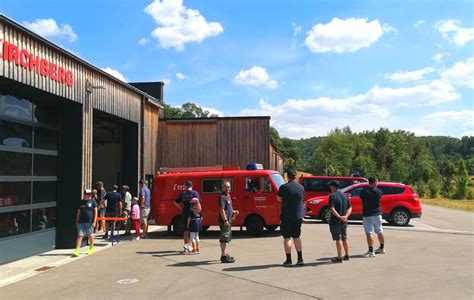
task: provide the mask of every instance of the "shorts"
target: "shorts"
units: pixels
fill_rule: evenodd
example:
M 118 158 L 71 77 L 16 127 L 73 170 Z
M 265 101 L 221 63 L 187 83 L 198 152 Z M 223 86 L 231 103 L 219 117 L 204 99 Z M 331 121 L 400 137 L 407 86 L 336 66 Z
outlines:
M 105 217 L 105 208 L 99 208 L 99 217 Z
M 79 223 L 77 228 L 78 232 L 78 236 L 84 237 L 85 236 L 90 236 L 93 234 L 93 230 L 92 225 L 91 223 Z
M 147 224 L 147 222 L 150 212 L 150 208 L 141 208 L 140 217 L 140 223 L 143 224 Z
M 302 219 L 299 219 L 295 221 L 285 222 L 281 222 L 280 227 L 280 231 L 284 239 L 295 238 L 299 238 L 301 234 Z
M 184 215 L 180 216 L 182 217 L 184 231 L 187 232 L 189 231 L 189 228 L 187 222 L 188 216 Z
M 190 240 L 193 242 L 199 242 L 199 232 L 190 232 Z
M 118 213 L 116 212 L 112 212 L 106 211 L 105 213 L 105 217 L 117 217 L 118 215 Z
M 330 224 L 329 226 L 332 237 L 332 238 L 334 241 L 343 240 L 343 241 L 347 240 L 347 230 L 348 222 L 344 223 Z
M 375 232 L 376 234 L 380 234 L 383 232 L 382 223 L 382 217 L 381 215 L 377 215 L 375 216 L 363 217 L 363 224 L 366 235 L 369 235 Z
M 222 222 L 219 221 L 220 234 L 219 241 L 221 243 L 229 243 L 232 239 L 232 232 L 231 225 L 227 226 Z

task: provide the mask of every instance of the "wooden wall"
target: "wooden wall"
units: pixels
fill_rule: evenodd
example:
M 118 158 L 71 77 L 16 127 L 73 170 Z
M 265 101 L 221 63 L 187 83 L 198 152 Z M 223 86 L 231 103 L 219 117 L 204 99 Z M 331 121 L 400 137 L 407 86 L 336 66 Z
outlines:
M 159 120 L 159 108 L 154 105 L 148 103 L 145 104 L 144 119 L 144 139 L 143 143 L 144 151 L 144 167 L 143 174 L 150 175 L 154 175 L 159 168 L 158 161 L 158 150 L 161 143 L 158 138 Z
M 272 170 L 276 170 L 282 174 L 284 173 L 284 159 L 282 154 L 278 152 L 274 145 L 270 144 L 270 151 L 269 149 L 270 157 L 270 169 Z
M 249 162 L 262 163 L 266 169 L 270 167 L 270 156 L 269 149 L 270 145 L 269 122 L 270 117 L 237 117 L 235 118 L 219 118 L 184 120 L 161 120 L 159 130 L 159 146 L 158 159 L 160 167 L 192 167 L 222 165 L 237 165 L 243 170 Z

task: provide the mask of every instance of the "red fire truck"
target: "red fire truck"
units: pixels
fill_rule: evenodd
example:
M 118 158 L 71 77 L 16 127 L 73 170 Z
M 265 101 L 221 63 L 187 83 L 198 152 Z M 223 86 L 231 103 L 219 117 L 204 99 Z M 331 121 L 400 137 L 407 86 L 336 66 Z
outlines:
M 238 209 L 239 213 L 231 226 L 245 227 L 247 232 L 252 235 L 260 235 L 265 230 L 272 231 L 279 227 L 280 203 L 277 199 L 278 189 L 284 183 L 284 179 L 277 171 L 267 170 L 241 170 L 218 166 L 214 167 L 163 169 L 154 177 L 152 199 L 152 215 L 157 225 L 168 225 L 168 231 L 181 235 L 184 229 L 184 224 L 180 210 L 173 203 L 180 193 L 185 190 L 185 183 L 188 179 L 193 182 L 193 188 L 201 195 L 203 218 L 203 226 L 205 230 L 211 226 L 218 225 L 218 201 L 223 181 L 228 180 L 231 184 L 231 194 L 234 211 Z

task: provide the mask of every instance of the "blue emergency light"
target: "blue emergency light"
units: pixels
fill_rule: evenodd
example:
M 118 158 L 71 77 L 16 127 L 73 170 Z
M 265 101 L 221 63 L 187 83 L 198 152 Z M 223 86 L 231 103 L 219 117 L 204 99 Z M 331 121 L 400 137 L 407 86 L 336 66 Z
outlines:
M 254 163 L 249 163 L 248 165 L 247 163 L 247 168 L 245 169 L 250 170 L 263 170 L 263 166 L 262 164 Z

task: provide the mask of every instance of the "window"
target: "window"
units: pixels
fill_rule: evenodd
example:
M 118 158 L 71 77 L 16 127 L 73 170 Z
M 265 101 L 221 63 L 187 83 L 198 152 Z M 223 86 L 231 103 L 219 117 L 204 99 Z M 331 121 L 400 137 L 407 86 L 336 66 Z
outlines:
M 285 182 L 283 178 L 280 174 L 276 173 L 272 174 L 271 176 L 273 180 L 273 181 L 277 187 L 279 189 L 281 185 L 285 184 Z
M 33 105 L 33 109 L 34 113 L 33 122 L 38 123 L 44 124 L 52 126 L 58 126 L 59 120 L 58 113 L 56 107 L 52 106 L 51 104 L 47 104 L 39 102 Z
M 330 192 L 329 183 L 330 180 L 326 179 L 313 179 L 307 178 L 309 179 L 303 179 L 303 185 L 305 189 L 305 191 L 315 191 L 326 192 Z
M 51 182 L 33 182 L 33 203 L 35 203 L 56 202 L 57 184 L 58 183 L 53 181 Z
M 350 192 L 351 197 L 359 197 L 361 192 L 363 188 L 361 187 L 353 189 Z
M 56 207 L 48 207 L 50 208 L 45 208 L 37 209 L 33 210 L 32 223 L 32 230 L 35 231 L 39 231 L 44 230 L 50 228 L 54 228 L 56 223 Z
M 247 177 L 246 180 L 246 192 L 253 193 L 266 192 L 270 192 L 272 191 L 272 187 L 271 182 L 270 182 L 268 177 L 261 176 L 259 177 Z
M 31 182 L 0 182 L 0 207 L 31 204 Z
M 43 155 L 34 155 L 34 176 L 56 176 L 57 174 L 57 157 L 55 156 Z
M 405 190 L 405 188 L 397 187 L 391 187 L 391 188 L 393 192 L 393 194 L 402 194 Z
M 393 194 L 392 188 L 389 186 L 379 186 L 381 185 L 377 186 L 377 188 L 379 188 L 382 192 L 383 195 L 389 195 Z
M 0 213 L 0 238 L 5 237 L 21 234 L 28 233 L 30 232 L 30 210 L 22 210 L 24 211 L 19 211 L 4 213 Z
M 6 116 L 6 117 L 18 120 L 27 121 L 32 122 L 32 103 L 27 100 L 18 98 L 14 96 L 8 95 L 0 95 L 0 116 Z
M 229 179 L 203 179 L 202 182 L 202 192 L 205 193 L 217 193 L 222 191 L 222 186 L 224 181 L 228 180 Z M 231 192 L 233 189 L 233 181 L 232 179 L 228 181 L 230 181 L 231 185 Z
M 0 120 L 0 145 L 12 147 L 16 147 L 31 148 L 32 144 L 32 128 L 29 126 L 15 123 L 7 121 Z
M 35 131 L 35 135 L 34 137 L 35 143 L 34 147 L 37 149 L 42 149 L 58 151 L 58 132 L 54 130 L 50 130 L 41 128 L 36 128 Z
M 0 176 L 31 176 L 31 163 L 32 155 L 27 153 L 23 153 L 4 151 L 0 151 Z

